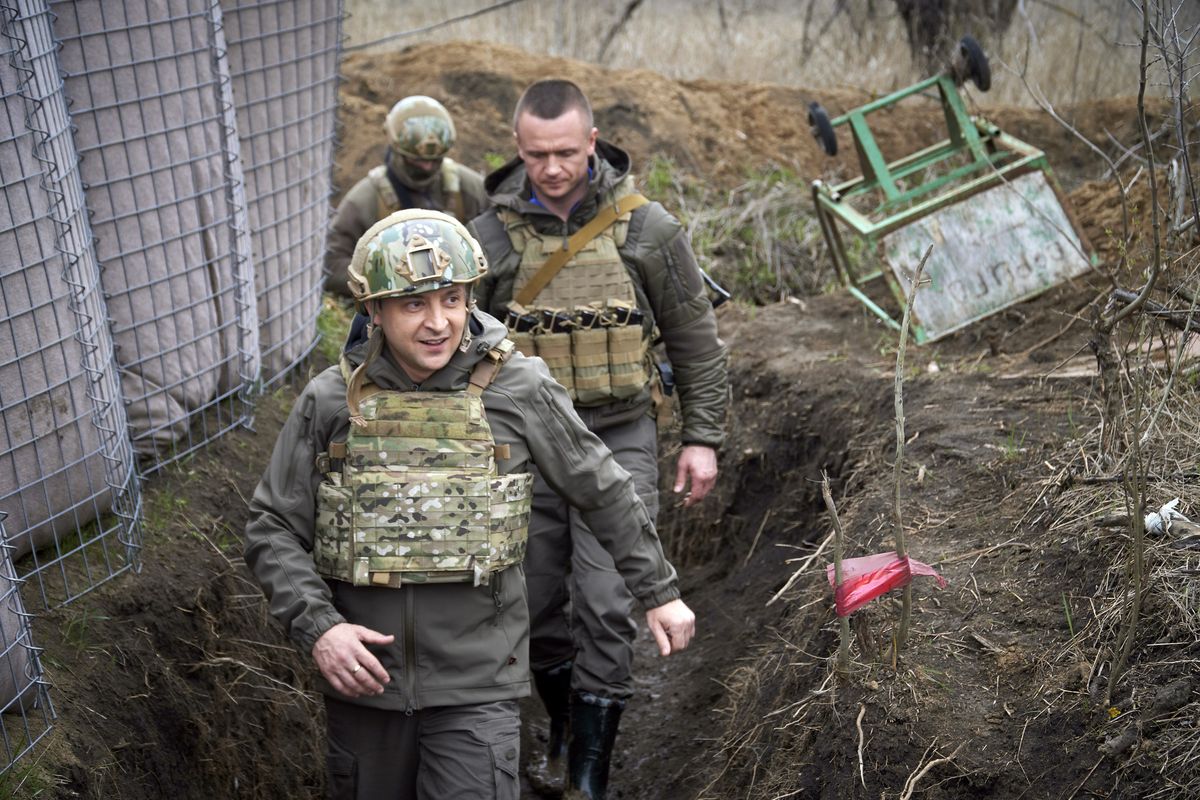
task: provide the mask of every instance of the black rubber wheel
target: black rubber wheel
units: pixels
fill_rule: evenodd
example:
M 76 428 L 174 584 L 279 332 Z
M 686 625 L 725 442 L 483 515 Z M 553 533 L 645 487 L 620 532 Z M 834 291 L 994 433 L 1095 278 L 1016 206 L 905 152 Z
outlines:
M 963 37 L 959 42 L 959 55 L 965 67 L 965 77 L 971 80 L 981 92 L 986 92 L 990 89 L 991 81 L 990 65 L 982 48 L 974 38 L 968 35 Z
M 809 103 L 808 120 L 812 134 L 827 155 L 834 157 L 837 153 L 837 139 L 828 114 L 820 104 L 814 101 Z

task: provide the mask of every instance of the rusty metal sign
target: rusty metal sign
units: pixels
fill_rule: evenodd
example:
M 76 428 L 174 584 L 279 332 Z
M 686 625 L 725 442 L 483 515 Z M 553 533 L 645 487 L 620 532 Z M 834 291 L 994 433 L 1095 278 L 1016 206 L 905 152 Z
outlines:
M 1004 308 L 1034 296 L 1067 279 L 1084 274 L 1090 269 L 1088 249 L 1068 218 L 1046 176 L 1041 171 L 1028 173 L 915 221 L 883 237 L 880 243 L 886 264 L 907 295 L 911 275 L 930 243 L 934 248 L 924 270 L 931 282 L 917 292 L 912 313 L 925 331 L 925 340 L 934 340 Z

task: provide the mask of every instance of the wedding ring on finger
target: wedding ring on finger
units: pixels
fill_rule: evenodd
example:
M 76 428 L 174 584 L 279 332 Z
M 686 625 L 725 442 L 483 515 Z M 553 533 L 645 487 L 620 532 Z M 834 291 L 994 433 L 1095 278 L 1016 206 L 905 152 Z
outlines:
M 357 663 L 352 667 L 354 668 L 350 670 L 351 674 L 355 674 L 359 672 L 361 668 L 361 664 Z

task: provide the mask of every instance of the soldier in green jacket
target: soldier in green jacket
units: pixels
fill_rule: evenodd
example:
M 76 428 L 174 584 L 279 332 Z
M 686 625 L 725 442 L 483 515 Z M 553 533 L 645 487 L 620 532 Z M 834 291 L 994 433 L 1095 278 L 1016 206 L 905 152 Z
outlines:
M 453 160 L 446 155 L 456 141 L 456 130 L 452 119 L 442 103 L 428 96 L 416 95 L 399 100 L 386 116 L 384 128 L 389 146 L 384 164 L 374 167 L 346 193 L 337 208 L 327 236 L 325 262 L 328 290 L 344 295 L 348 293 L 346 270 L 359 239 L 372 224 L 398 210 L 412 208 L 432 209 L 450 214 L 465 223 L 489 207 L 481 174 Z
M 352 292 L 372 321 L 369 337 L 309 383 L 293 407 L 250 504 L 244 559 L 268 596 L 270 611 L 318 667 L 327 710 L 329 796 L 333 798 L 518 798 L 519 697 L 529 695 L 528 614 L 523 568 L 533 464 L 588 520 L 631 591 L 648 610 L 645 617 L 665 656 L 686 647 L 694 632 L 694 615 L 679 598 L 676 573 L 663 554 L 654 525 L 628 474 L 575 414 L 568 396 L 539 361 L 514 353 L 503 324 L 474 308 L 472 286 L 488 267 L 482 251 L 460 223 L 439 212 L 412 210 L 391 215 L 367 230 L 349 268 Z
M 479 307 L 509 323 L 519 348 L 540 356 L 571 395 L 580 416 L 634 478 L 639 493 L 653 517 L 658 511 L 656 422 L 652 413 L 659 378 L 647 350 L 652 340 L 660 336 L 673 369 L 682 415 L 682 444 L 672 489 L 690 506 L 710 492 L 717 475 L 716 451 L 723 441 L 728 390 L 726 349 L 718 336 L 715 316 L 685 230 L 663 207 L 635 192 L 627 153 L 599 138 L 588 99 L 573 82 L 547 79 L 528 86 L 517 105 L 513 120 L 518 157 L 488 176 L 485 185 L 494 206 L 469 224 L 492 266 L 477 290 Z M 632 693 L 632 643 L 636 634 L 629 596 L 609 555 L 595 544 L 596 527 L 571 502 L 556 495 L 544 470 L 536 484 L 526 568 L 532 618 L 531 654 L 535 684 L 551 718 L 549 745 L 541 766 L 530 771 L 531 783 L 546 793 L 561 791 L 564 743 L 570 786 L 595 800 L 605 796 L 610 756 L 622 707 Z M 563 613 L 570 597 L 571 616 Z

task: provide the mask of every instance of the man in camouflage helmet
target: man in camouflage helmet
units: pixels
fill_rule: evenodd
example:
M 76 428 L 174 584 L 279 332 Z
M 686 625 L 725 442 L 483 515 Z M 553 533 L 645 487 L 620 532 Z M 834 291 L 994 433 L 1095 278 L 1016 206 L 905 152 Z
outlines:
M 539 360 L 515 355 L 503 324 L 474 308 L 472 286 L 488 269 L 481 249 L 460 223 L 441 213 L 409 209 L 391 215 L 367 230 L 349 267 L 351 292 L 372 321 L 369 336 L 309 383 L 295 403 L 251 502 L 244 558 L 265 591 L 271 611 L 297 645 L 313 656 L 326 702 L 329 798 L 364 800 L 379 798 L 518 798 L 519 728 L 517 699 L 529 694 L 528 611 L 522 566 L 534 463 L 588 520 L 646 614 L 664 656 L 686 647 L 694 632 L 694 615 L 680 599 L 675 571 L 664 557 L 651 517 L 634 489 L 633 480 L 575 414 L 568 397 Z
M 400 209 L 421 208 L 443 211 L 465 223 L 488 207 L 482 175 L 446 156 L 456 140 L 455 126 L 448 112 L 440 102 L 427 96 L 417 95 L 402 99 L 393 106 L 385 120 L 388 149 L 384 164 L 375 167 L 347 192 L 338 206 L 327 237 L 325 261 L 328 289 L 341 294 L 347 294 L 347 267 L 359 239 L 373 223 Z
M 652 517 L 658 512 L 656 420 L 652 415 L 657 377 L 647 365 L 648 344 L 659 335 L 672 365 L 682 413 L 682 445 L 672 489 L 689 506 L 711 491 L 717 475 L 716 451 L 723 441 L 728 388 L 725 346 L 718 337 L 716 319 L 685 231 L 672 215 L 634 190 L 628 153 L 599 138 L 588 99 L 573 82 L 545 79 L 525 89 L 512 118 L 518 156 L 488 176 L 485 184 L 494 207 L 470 223 L 492 266 L 477 290 L 479 306 L 524 332 L 521 346 L 533 349 L 572 391 L 580 417 L 631 474 Z M 632 693 L 632 644 L 636 634 L 631 600 L 609 555 L 594 544 L 597 528 L 569 501 L 554 494 L 544 471 L 535 491 L 526 566 L 532 616 L 531 655 L 535 684 L 551 719 L 548 750 L 528 775 L 535 787 L 549 795 L 562 790 L 564 754 L 571 788 L 594 800 L 605 797 L 610 757 L 622 708 Z

